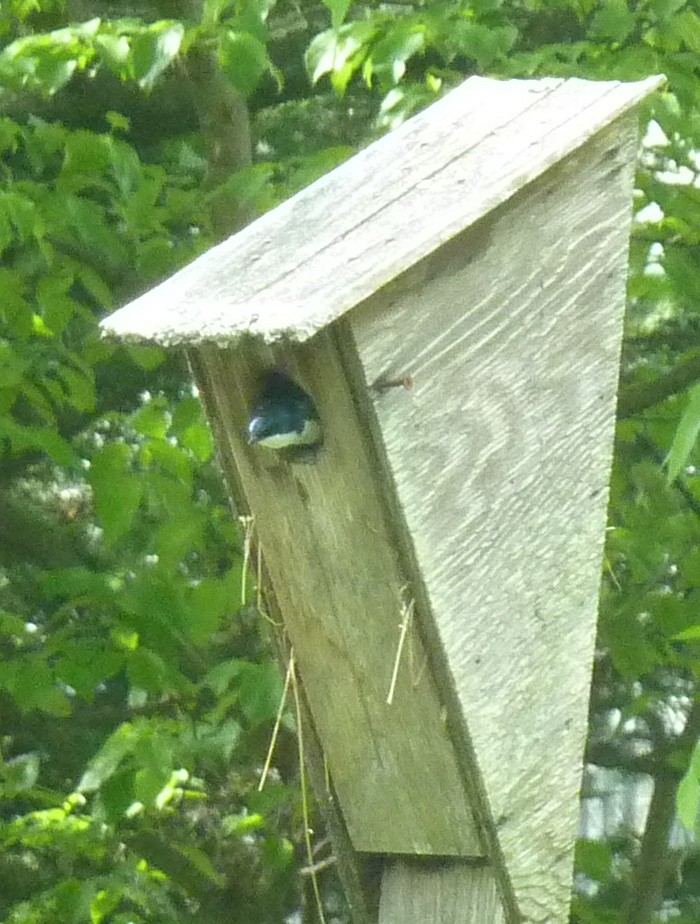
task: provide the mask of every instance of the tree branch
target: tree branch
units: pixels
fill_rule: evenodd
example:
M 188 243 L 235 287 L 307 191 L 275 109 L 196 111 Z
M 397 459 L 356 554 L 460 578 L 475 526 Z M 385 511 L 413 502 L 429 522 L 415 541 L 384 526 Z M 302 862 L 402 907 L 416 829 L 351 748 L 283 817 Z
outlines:
M 611 743 L 597 743 L 587 745 L 585 761 L 599 767 L 624 771 L 631 774 L 643 774 L 658 778 L 662 776 L 667 777 L 678 782 L 682 776 L 682 772 L 651 754 L 641 755 L 632 754 Z
M 221 71 L 212 51 L 195 47 L 190 52 L 186 61 L 186 69 L 190 82 L 193 101 L 207 152 L 208 167 L 206 183 L 210 188 L 219 186 L 239 170 L 252 164 L 252 148 L 249 112 L 245 100 Z M 222 239 L 248 224 L 255 217 L 250 204 L 240 202 L 231 192 L 224 189 L 214 202 L 213 221 L 216 236 Z
M 673 486 L 683 498 L 690 509 L 700 518 L 700 502 L 690 490 L 680 476 L 673 481 Z M 653 440 L 645 436 L 638 435 L 635 440 L 636 444 L 642 447 L 654 460 L 660 466 L 664 465 L 665 455 L 660 449 Z
M 656 777 L 639 854 L 623 919 L 624 924 L 652 924 L 663 898 L 663 891 L 668 872 L 669 839 L 676 814 L 676 802 L 679 779 L 665 774 Z M 684 729 L 680 736 L 669 744 L 669 751 L 675 751 L 690 748 L 700 736 L 700 699 L 696 699 L 691 709 Z
M 620 389 L 617 412 L 619 419 L 626 419 L 660 403 L 670 397 L 684 391 L 688 387 L 700 378 L 700 352 L 696 352 L 677 363 L 668 373 L 648 382 L 633 383 Z

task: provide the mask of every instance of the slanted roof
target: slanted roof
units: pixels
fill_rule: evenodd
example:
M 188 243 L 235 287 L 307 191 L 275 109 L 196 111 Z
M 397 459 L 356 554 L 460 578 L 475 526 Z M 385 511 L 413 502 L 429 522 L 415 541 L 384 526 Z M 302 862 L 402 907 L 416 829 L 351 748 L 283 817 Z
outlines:
M 284 339 L 303 342 L 500 204 L 661 85 L 662 76 L 631 83 L 554 79 L 500 81 L 473 76 L 431 106 L 238 233 L 213 248 L 103 321 L 104 331 L 131 340 L 148 339 L 168 345 L 209 341 L 227 344 L 243 335 L 256 335 L 268 342 Z

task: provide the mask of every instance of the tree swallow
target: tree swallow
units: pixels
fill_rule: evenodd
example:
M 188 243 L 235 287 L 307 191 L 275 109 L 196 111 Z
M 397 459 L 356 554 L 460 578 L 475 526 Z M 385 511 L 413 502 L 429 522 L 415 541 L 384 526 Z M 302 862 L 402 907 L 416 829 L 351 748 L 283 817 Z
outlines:
M 248 426 L 248 442 L 276 450 L 286 450 L 301 447 L 309 448 L 318 446 L 322 440 L 320 420 L 313 401 L 309 395 L 285 373 L 279 370 L 272 370 L 266 374 L 263 380 L 260 396 Z

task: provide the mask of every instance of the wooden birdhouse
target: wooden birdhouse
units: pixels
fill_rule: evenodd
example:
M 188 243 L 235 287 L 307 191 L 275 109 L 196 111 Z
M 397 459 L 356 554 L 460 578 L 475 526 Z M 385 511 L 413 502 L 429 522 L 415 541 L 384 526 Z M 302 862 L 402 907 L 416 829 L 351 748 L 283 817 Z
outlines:
M 638 141 L 636 105 L 662 82 L 657 78 L 631 84 L 554 79 L 502 82 L 473 77 L 426 110 L 107 319 L 103 328 L 114 336 L 187 348 L 238 513 L 251 516 L 264 563 L 267 599 L 273 601 L 295 655 L 315 738 L 328 771 L 318 796 L 331 805 L 344 849 L 340 859 L 356 920 L 394 924 L 567 921 L 610 469 L 634 168 Z M 246 431 L 257 403 L 261 374 L 280 369 L 314 402 L 324 440 L 310 462 L 247 441 Z M 366 854 L 381 859 L 379 898 L 374 908 L 357 873 Z

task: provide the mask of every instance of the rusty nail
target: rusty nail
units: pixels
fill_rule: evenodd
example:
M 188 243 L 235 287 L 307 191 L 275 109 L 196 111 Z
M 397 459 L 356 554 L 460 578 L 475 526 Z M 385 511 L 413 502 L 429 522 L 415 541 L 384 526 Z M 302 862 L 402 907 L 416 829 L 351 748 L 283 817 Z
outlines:
M 413 379 L 411 375 L 406 375 L 390 379 L 380 379 L 375 383 L 374 388 L 380 391 L 383 391 L 390 388 L 401 387 L 408 389 L 412 388 L 413 384 Z

